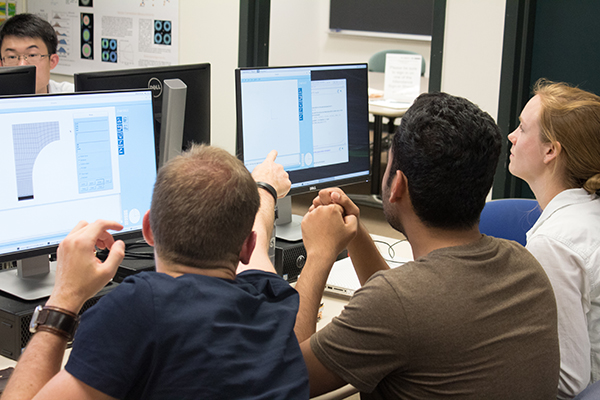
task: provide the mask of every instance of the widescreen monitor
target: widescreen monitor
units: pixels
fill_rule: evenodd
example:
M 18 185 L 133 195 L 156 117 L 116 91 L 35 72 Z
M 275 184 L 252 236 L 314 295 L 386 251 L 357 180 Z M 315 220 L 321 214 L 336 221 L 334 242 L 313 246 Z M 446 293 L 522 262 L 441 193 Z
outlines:
M 236 70 L 237 138 L 237 153 L 250 171 L 265 159 L 266 155 L 273 149 L 278 151 L 277 160 L 289 174 L 292 183 L 290 194 L 306 193 L 328 187 L 369 181 L 370 175 L 367 64 L 342 64 L 337 65 L 243 68 Z M 299 222 L 292 222 L 294 226 L 299 226 Z
M 19 270 L 0 271 L 0 290 L 28 300 L 48 296 L 53 288 L 53 271 L 48 272 L 49 258 L 63 238 L 82 220 L 92 222 L 98 219 L 115 220 L 125 227 L 114 235 L 119 238 L 141 237 L 143 215 L 149 209 L 156 172 L 153 123 L 152 94 L 150 90 L 107 93 L 79 93 L 24 96 L 0 98 L 0 219 L 2 227 L 0 231 L 0 262 L 19 260 Z
M 161 126 L 161 117 L 164 83 L 164 79 L 180 79 L 187 87 L 182 150 L 188 149 L 190 142 L 210 144 L 210 107 L 211 87 L 210 63 L 199 63 L 201 64 L 178 65 L 95 72 L 74 74 L 75 92 L 90 91 L 128 89 L 148 88 L 152 90 L 154 98 L 155 132 L 155 147 L 159 149 Z
M 36 93 L 36 65 L 22 65 L 24 66 L 4 67 L 0 67 L 0 95 L 11 95 L 34 94 Z

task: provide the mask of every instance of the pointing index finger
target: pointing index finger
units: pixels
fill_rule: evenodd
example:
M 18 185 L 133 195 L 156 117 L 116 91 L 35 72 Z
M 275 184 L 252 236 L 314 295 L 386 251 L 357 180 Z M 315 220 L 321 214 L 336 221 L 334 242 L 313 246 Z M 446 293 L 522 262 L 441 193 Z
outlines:
M 274 150 L 270 151 L 266 158 L 266 160 L 269 160 L 274 162 L 277 156 L 277 150 Z

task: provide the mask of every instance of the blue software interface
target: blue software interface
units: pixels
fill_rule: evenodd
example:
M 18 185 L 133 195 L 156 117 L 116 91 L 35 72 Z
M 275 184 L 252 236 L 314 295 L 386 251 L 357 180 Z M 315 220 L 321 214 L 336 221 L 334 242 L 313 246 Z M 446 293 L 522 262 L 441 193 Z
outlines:
M 58 244 L 80 220 L 92 222 L 98 219 L 116 220 L 125 226 L 123 232 L 141 230 L 143 214 L 149 209 L 156 172 L 153 126 L 152 95 L 150 91 L 131 91 L 127 92 L 66 94 L 10 98 L 0 98 L 0 219 L 2 227 L 0 231 L 0 254 L 24 251 Z
M 364 65 L 335 66 L 305 66 L 297 67 L 244 69 L 240 70 L 240 91 L 244 163 L 250 171 L 264 160 L 269 151 L 273 149 L 278 149 L 277 162 L 282 164 L 286 171 L 291 172 L 338 165 L 348 165 L 351 157 L 351 139 L 349 123 L 349 116 L 352 112 L 348 98 L 350 90 L 349 86 L 348 71 L 364 69 Z M 327 174 L 310 181 L 296 182 L 292 179 L 292 186 L 312 184 L 325 179 L 338 179 L 344 177 Z M 340 170 L 340 174 L 357 174 L 368 175 L 368 164 L 359 171 Z

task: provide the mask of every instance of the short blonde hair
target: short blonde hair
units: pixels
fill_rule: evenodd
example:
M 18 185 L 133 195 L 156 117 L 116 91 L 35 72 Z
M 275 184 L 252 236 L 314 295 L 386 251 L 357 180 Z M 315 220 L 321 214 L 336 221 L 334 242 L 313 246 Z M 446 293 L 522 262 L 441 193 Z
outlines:
M 217 262 L 229 262 L 237 264 L 243 243 L 250 233 L 260 204 L 260 199 L 256 183 L 242 162 L 225 150 L 205 145 L 193 145 L 188 151 L 170 161 L 160 169 L 154 188 L 150 214 L 150 224 L 154 237 L 156 254 L 166 262 L 201 268 L 209 268 Z
M 539 79 L 534 86 L 534 94 L 539 95 L 541 102 L 540 122 L 541 140 L 545 142 L 560 143 L 562 150 L 559 156 L 559 160 L 564 167 L 565 183 L 570 187 L 582 187 L 590 193 L 594 193 L 600 191 L 600 97 L 594 94 L 564 83 L 556 83 L 543 79 Z

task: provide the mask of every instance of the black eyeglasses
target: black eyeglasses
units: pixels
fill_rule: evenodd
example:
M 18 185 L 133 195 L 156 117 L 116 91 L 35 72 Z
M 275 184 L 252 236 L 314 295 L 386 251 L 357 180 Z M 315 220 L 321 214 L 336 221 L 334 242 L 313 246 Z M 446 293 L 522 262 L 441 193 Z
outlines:
M 31 54 L 27 55 L 11 55 L 2 57 L 2 61 L 5 66 L 18 66 L 21 59 L 27 63 L 32 65 L 36 65 L 40 63 L 45 57 L 49 57 L 51 54 Z

